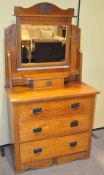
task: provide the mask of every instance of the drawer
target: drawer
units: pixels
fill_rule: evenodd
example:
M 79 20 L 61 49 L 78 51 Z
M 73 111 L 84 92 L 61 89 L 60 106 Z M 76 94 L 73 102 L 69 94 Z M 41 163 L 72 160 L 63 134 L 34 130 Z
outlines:
M 20 104 L 19 107 L 19 121 L 28 120 L 33 120 L 35 121 L 39 119 L 45 119 L 52 117 L 52 116 L 55 117 L 55 116 L 58 117 L 65 115 L 74 114 L 83 113 L 87 113 L 91 112 L 92 107 L 93 103 L 93 98 L 89 97 L 91 98 L 85 97 L 87 98 L 76 98 L 70 99 L 58 100 L 46 101 L 40 102 L 28 103 Z
M 54 138 L 40 141 L 30 142 L 22 144 L 20 144 L 20 157 L 21 163 L 31 162 L 37 160 L 41 160 L 45 158 L 57 157 L 58 156 L 70 154 L 79 152 L 84 151 L 88 149 L 89 135 L 88 133 L 83 133 L 81 134 L 73 135 L 62 137 Z
M 30 141 L 34 140 L 45 139 L 45 138 L 61 136 L 68 134 L 74 134 L 79 132 L 86 131 L 89 129 L 90 123 L 90 116 L 87 114 L 83 114 L 83 115 L 68 117 L 60 117 L 59 119 L 43 120 L 36 121 L 22 122 L 19 124 L 19 128 L 20 142 Z
M 36 90 L 44 89 L 57 88 L 65 86 L 64 85 L 64 79 L 62 78 L 58 79 L 54 79 L 50 78 L 52 79 L 47 79 L 43 80 L 45 79 L 41 80 L 43 79 L 37 80 L 35 80 L 33 84 L 33 88 Z

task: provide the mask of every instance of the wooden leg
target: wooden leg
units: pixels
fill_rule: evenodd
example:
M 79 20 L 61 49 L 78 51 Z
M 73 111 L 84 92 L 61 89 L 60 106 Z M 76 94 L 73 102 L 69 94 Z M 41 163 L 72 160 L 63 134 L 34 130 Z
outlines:
M 1 157 L 4 157 L 5 155 L 5 148 L 6 147 L 2 146 L 0 148 Z

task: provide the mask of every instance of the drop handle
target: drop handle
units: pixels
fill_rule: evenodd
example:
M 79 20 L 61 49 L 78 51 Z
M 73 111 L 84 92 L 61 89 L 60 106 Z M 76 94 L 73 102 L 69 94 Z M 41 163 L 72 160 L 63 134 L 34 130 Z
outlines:
M 79 124 L 80 123 L 76 120 L 75 120 L 70 123 L 70 127 L 77 127 Z
M 75 104 L 71 104 L 71 108 L 74 110 L 76 110 L 80 107 L 80 103 L 73 103 Z
M 37 155 L 41 153 L 42 151 L 42 149 L 40 148 L 36 148 L 38 149 L 34 149 L 33 152 L 33 153 Z
M 77 146 L 77 141 L 69 143 L 69 147 L 73 147 Z
M 38 133 L 42 132 L 42 128 L 34 128 L 33 131 L 33 133 Z
M 42 113 L 42 108 L 34 108 L 33 110 L 33 114 L 38 114 Z

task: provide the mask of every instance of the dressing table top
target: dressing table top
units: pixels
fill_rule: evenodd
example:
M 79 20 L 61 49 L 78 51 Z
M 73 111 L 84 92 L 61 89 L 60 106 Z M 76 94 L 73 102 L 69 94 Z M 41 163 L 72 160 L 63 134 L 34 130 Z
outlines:
M 85 96 L 98 94 L 100 92 L 95 89 L 84 83 L 71 83 L 73 84 L 68 84 L 63 88 L 54 89 L 48 90 L 42 90 L 34 91 L 27 87 L 16 87 L 11 90 L 8 89 L 8 94 L 9 100 L 13 103 L 24 102 L 35 101 L 39 101 L 48 100 L 57 99 L 70 98 L 79 96 L 80 97 L 84 95 Z

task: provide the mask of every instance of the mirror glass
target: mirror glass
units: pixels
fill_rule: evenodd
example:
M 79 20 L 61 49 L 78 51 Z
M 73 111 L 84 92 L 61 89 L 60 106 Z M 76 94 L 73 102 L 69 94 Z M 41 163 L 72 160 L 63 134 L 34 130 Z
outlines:
M 66 45 L 67 26 L 60 26 L 42 25 L 43 26 L 38 25 L 26 24 L 22 24 L 21 27 L 21 63 L 24 64 L 42 63 L 55 62 L 61 62 L 65 61 Z

